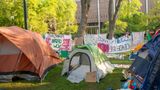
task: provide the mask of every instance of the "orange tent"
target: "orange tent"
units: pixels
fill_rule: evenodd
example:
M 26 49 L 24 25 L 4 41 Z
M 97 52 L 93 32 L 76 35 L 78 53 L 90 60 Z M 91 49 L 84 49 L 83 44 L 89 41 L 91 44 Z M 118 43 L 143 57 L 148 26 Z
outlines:
M 30 80 L 33 79 L 37 78 L 38 80 L 42 80 L 45 75 L 50 68 L 62 62 L 62 60 L 60 60 L 56 52 L 52 50 L 50 46 L 43 40 L 40 34 L 32 32 L 27 30 L 27 31 L 21 28 L 17 27 L 1 27 L 0 30 L 0 80 L 7 80 L 11 79 L 16 76 L 17 77 L 19 77 Z

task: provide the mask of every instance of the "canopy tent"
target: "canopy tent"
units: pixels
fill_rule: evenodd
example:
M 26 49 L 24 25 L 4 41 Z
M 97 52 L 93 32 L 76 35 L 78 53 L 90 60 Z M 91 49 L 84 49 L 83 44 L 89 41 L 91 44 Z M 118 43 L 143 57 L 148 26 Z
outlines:
M 48 44 L 44 41 L 43 40 L 40 34 L 32 32 L 27 30 L 27 31 L 21 28 L 17 27 L 13 26 L 15 27 L 1 27 L 0 30 L 0 72 L 0 81 L 11 81 L 14 77 L 18 77 L 23 78 L 29 80 L 42 80 L 48 71 L 52 67 L 61 62 L 63 61 L 59 59 L 59 58 L 55 51 L 54 52 Z
M 63 76 L 66 72 L 69 76 L 68 75 L 68 80 L 74 83 L 78 83 L 84 79 L 85 79 L 86 75 L 86 73 L 91 72 L 96 72 L 96 80 L 98 83 L 100 79 L 104 77 L 107 73 L 111 73 L 113 71 L 114 67 L 107 59 L 106 55 L 99 49 L 97 47 L 93 46 L 89 46 L 85 45 L 87 46 L 80 46 L 75 48 L 70 54 L 69 59 L 65 60 L 63 69 L 62 74 Z

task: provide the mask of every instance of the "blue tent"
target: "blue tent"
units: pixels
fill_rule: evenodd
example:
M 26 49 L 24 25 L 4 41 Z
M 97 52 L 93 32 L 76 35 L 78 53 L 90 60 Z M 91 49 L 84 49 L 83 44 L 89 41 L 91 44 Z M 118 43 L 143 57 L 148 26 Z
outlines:
M 136 58 L 132 65 L 130 66 L 129 70 L 132 74 L 134 77 L 134 81 L 138 83 L 139 88 L 143 90 L 149 90 L 153 89 L 151 90 L 157 89 L 155 90 L 160 90 L 160 34 L 158 35 L 149 41 L 139 50 L 137 56 L 136 54 Z

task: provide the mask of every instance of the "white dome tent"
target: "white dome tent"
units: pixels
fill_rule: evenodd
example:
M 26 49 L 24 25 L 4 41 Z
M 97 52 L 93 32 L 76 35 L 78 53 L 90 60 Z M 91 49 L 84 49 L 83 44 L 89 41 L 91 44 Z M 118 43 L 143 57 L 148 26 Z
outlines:
M 99 82 L 100 79 L 106 77 L 104 76 L 108 73 L 111 73 L 112 72 L 114 68 L 112 64 L 108 61 L 106 55 L 100 50 L 96 47 L 92 46 L 81 46 L 75 49 L 71 52 L 69 57 L 68 59 L 64 61 L 64 67 L 63 65 L 62 75 L 67 74 L 68 76 L 68 78 L 67 79 L 73 83 L 78 83 L 83 80 L 85 79 L 87 73 L 90 72 L 95 72 L 96 74 L 96 82 Z

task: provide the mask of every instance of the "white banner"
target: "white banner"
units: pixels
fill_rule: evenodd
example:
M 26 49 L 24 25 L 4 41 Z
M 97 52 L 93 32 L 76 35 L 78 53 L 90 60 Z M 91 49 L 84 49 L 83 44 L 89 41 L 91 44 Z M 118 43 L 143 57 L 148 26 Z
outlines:
M 124 36 L 117 39 L 112 40 L 104 39 L 100 38 L 102 37 L 98 37 L 101 39 L 98 39 L 98 47 L 105 53 L 119 53 L 126 52 L 130 51 L 131 47 L 131 41 L 132 43 L 131 37 L 128 37 Z
M 98 37 L 100 36 L 103 40 L 104 39 L 106 38 L 106 34 L 101 34 L 98 36 L 97 34 L 88 34 L 84 36 L 84 43 L 87 45 L 95 45 L 96 46 L 98 42 Z
M 87 34 L 89 35 L 85 35 L 84 38 L 84 43 L 87 45 L 95 45 L 96 47 L 98 39 L 98 35 L 94 34 Z
M 135 32 L 137 33 L 132 33 L 132 39 L 131 36 L 123 36 L 119 38 L 111 40 L 106 39 L 106 34 L 102 34 L 98 35 L 96 34 L 88 34 L 84 36 L 84 43 L 87 45 L 92 45 L 97 46 L 105 53 L 120 53 L 127 52 L 131 50 L 131 47 L 138 45 L 138 44 L 143 42 L 144 40 L 144 32 Z M 50 34 L 46 34 L 45 37 L 46 42 L 55 50 L 65 50 L 70 51 L 72 47 L 72 42 L 71 35 L 58 35 Z

